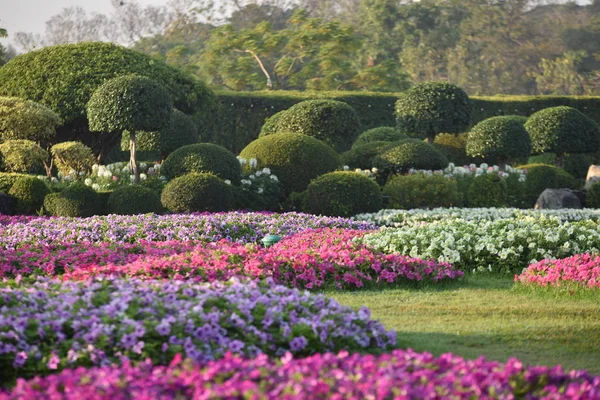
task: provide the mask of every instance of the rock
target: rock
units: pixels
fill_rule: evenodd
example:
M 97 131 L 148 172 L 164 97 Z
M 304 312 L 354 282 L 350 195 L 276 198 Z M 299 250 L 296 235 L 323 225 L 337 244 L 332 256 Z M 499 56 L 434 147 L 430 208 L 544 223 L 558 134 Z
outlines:
M 587 173 L 586 180 L 584 187 L 585 190 L 588 190 L 590 186 L 594 183 L 598 181 L 600 181 L 600 165 L 590 165 L 590 166 Z
M 574 208 L 581 209 L 583 202 L 580 198 L 583 194 L 582 192 L 569 189 L 545 189 L 538 198 L 534 207 L 536 209 L 553 209 Z
M 12 215 L 13 213 L 14 199 L 10 196 L 4 192 L 0 192 L 0 214 L 5 215 Z

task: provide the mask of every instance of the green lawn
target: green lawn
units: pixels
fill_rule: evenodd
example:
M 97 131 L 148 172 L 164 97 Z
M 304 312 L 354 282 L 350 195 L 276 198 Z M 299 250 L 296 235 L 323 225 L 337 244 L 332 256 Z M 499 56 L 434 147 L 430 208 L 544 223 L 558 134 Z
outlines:
M 600 290 L 579 290 L 575 291 L 531 290 L 514 285 L 511 277 L 493 276 L 470 276 L 460 283 L 448 284 L 441 287 L 405 288 L 349 292 L 327 291 L 326 294 L 347 305 L 357 308 L 364 305 L 371 309 L 373 317 L 382 321 L 387 327 L 398 330 L 399 347 L 431 352 L 436 355 L 449 352 L 468 358 L 476 358 L 482 355 L 489 359 L 504 361 L 511 357 L 516 357 L 528 364 L 554 365 L 559 364 L 568 369 L 585 369 L 594 373 L 600 373 Z

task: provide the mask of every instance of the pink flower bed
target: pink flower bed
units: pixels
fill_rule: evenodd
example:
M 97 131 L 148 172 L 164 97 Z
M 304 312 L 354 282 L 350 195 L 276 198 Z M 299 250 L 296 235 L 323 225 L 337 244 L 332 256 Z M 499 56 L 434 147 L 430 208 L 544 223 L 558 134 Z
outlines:
M 600 256 L 586 253 L 562 259 L 556 260 L 550 260 L 546 259 L 531 265 L 521 274 L 515 277 L 515 281 L 521 282 L 525 284 L 533 284 L 543 286 L 559 286 L 567 282 L 580 284 L 587 287 L 594 288 L 600 288 Z
M 448 399 L 512 399 L 516 398 L 539 399 L 600 399 L 600 377 L 590 375 L 584 371 L 565 372 L 559 367 L 530 367 L 513 358 L 504 364 L 483 359 L 467 360 L 448 353 L 437 358 L 428 353 L 417 353 L 411 350 L 396 350 L 391 353 L 378 356 L 371 355 L 349 354 L 344 351 L 337 354 L 328 353 L 297 359 L 288 354 L 279 359 L 261 355 L 253 359 L 245 359 L 227 354 L 223 359 L 198 366 L 176 357 L 169 366 L 153 366 L 149 361 L 134 367 L 127 363 L 121 367 L 113 366 L 65 370 L 57 374 L 26 381 L 20 378 L 12 390 L 0 394 L 0 400 L 49 398 L 58 399 L 116 400 L 127 399 L 145 400 L 158 399 L 260 398 L 265 399 Z

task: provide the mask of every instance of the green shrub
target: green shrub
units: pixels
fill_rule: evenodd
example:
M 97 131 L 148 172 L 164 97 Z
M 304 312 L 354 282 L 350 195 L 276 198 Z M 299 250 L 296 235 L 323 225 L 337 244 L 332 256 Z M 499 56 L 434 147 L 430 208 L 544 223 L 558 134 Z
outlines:
M 353 144 L 353 148 L 369 143 L 374 142 L 393 142 L 409 138 L 408 136 L 397 129 L 393 127 L 378 127 L 367 130 L 360 134 Z
M 284 115 L 288 110 L 282 110 L 265 119 L 264 123 L 261 128 L 260 132 L 258 136 L 260 137 L 276 133 L 278 133 L 278 125 L 280 121 Z
M 508 195 L 506 181 L 496 174 L 483 174 L 474 178 L 468 190 L 468 205 L 471 207 L 506 207 L 508 204 Z
M 56 135 L 56 127 L 61 124 L 61 120 L 59 116 L 47 107 L 32 101 L 14 97 L 0 97 L 0 137 L 1 141 L 14 140 L 30 140 L 38 142 L 52 141 Z
M 93 155 L 91 148 L 87 147 L 83 143 L 71 141 L 72 142 L 65 142 L 54 145 L 50 150 L 57 169 L 64 175 L 69 175 L 71 170 L 75 171 L 76 176 L 79 176 L 81 172 L 85 173 L 89 173 L 95 161 Z
M 139 185 L 128 185 L 117 188 L 113 191 L 108 198 L 107 207 L 109 214 L 132 215 L 136 214 L 157 213 L 161 213 L 163 209 L 159 195 L 154 191 L 149 188 Z
M 100 213 L 100 209 L 99 198 L 96 192 L 91 188 L 79 182 L 69 186 L 59 193 L 51 193 L 45 196 L 43 204 L 46 213 L 53 216 L 70 217 L 89 217 Z
M 384 151 L 397 145 L 399 143 L 397 142 L 378 141 L 380 142 L 369 142 L 362 145 L 356 146 L 341 155 L 342 164 L 351 167 L 349 168 L 371 169 L 373 166 L 373 162 L 374 158 Z
M 274 121 L 267 121 L 267 129 L 261 131 L 261 136 L 277 133 L 296 133 L 311 136 L 324 142 L 339 152 L 348 150 L 359 134 L 360 121 L 354 109 L 344 102 L 329 100 L 307 100 L 294 105 L 276 117 Z
M 458 166 L 468 165 L 472 163 L 480 163 L 482 160 L 467 155 L 466 149 L 468 137 L 468 133 L 454 134 L 441 133 L 441 134 L 436 135 L 433 145 L 451 162 Z
M 164 189 L 161 196 L 161 201 L 163 206 L 170 211 L 179 213 L 186 212 L 193 212 L 212 211 L 210 212 L 224 211 L 230 209 L 234 202 L 231 186 L 215 175 L 210 173 L 190 173 L 174 179 L 167 184 Z
M 258 168 L 269 168 L 273 174 L 279 178 L 282 186 L 282 192 L 286 195 L 294 191 L 301 192 L 305 190 L 312 179 L 336 169 L 340 166 L 340 160 L 338 155 L 331 147 L 319 140 L 306 135 L 290 133 L 278 133 L 260 138 L 252 142 L 240 152 L 241 157 L 249 160 L 253 158 L 257 160 Z
M 25 214 L 29 215 L 37 213 L 38 211 L 42 209 L 45 196 L 50 193 L 48 186 L 43 181 L 32 176 L 18 178 L 7 193 L 14 198 L 16 203 L 14 208 L 15 214 Z
M 429 82 L 417 85 L 402 93 L 396 103 L 395 112 L 398 130 L 425 135 L 431 143 L 438 133 L 460 133 L 466 131 L 470 123 L 471 109 L 469 98 L 465 91 L 456 85 L 442 82 Z
M 191 145 L 184 146 L 171 153 L 163 163 L 161 168 L 161 172 L 168 180 L 193 172 L 203 172 L 212 173 L 225 180 L 229 180 L 236 185 L 240 182 L 241 170 L 240 164 L 235 155 L 223 147 L 209 143 L 200 143 Z
M 0 192 L 8 193 L 13 184 L 20 178 L 26 178 L 31 177 L 31 175 L 20 173 L 12 173 L 0 172 Z
M 438 175 L 427 175 L 418 173 L 407 175 L 395 175 L 390 178 L 383 189 L 384 195 L 389 196 L 388 203 L 389 208 L 403 209 L 424 208 L 447 207 L 457 206 L 459 203 L 459 197 L 456 180 Z
M 595 164 L 595 154 L 569 153 L 564 155 L 564 170 L 577 179 L 585 179 L 589 168 L 593 164 Z M 556 153 L 542 153 L 544 154 L 534 155 L 528 158 L 527 164 L 546 164 L 553 165 L 557 159 Z
M 503 171 L 506 161 L 519 157 L 526 157 L 530 155 L 532 146 L 528 133 L 525 128 L 523 117 L 517 116 L 499 116 L 492 117 L 480 122 L 472 128 L 468 136 L 466 150 L 467 154 L 473 157 L 480 157 L 485 159 L 494 158 Z
M 596 182 L 591 185 L 587 191 L 586 195 L 585 204 L 587 208 L 600 208 L 600 182 Z
M 385 174 L 397 172 L 406 172 L 412 168 L 416 169 L 433 170 L 444 169 L 449 163 L 447 158 L 432 145 L 417 139 L 407 139 L 376 156 L 373 161 L 373 165 Z
M 560 168 L 551 165 L 537 164 L 526 164 L 518 167 L 527 171 L 527 178 L 525 184 L 525 190 L 524 197 L 527 207 L 533 207 L 539 196 L 546 188 L 564 188 L 577 189 L 579 185 L 574 177 L 564 170 Z
M 307 208 L 310 213 L 320 215 L 349 217 L 360 213 L 375 212 L 382 208 L 382 198 L 379 186 L 371 179 L 360 173 L 347 171 L 337 171 L 325 174 L 315 179 L 308 185 L 307 192 Z
M 9 172 L 38 173 L 44 171 L 44 163 L 48 157 L 48 153 L 33 141 L 27 140 L 8 140 L 0 145 L 0 154 L 2 158 L 3 167 Z

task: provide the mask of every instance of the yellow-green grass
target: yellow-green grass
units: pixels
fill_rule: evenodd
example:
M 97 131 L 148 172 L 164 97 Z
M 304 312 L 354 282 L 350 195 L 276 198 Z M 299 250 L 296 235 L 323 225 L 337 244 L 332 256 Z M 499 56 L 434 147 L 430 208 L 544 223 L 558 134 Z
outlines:
M 468 276 L 460 283 L 414 288 L 376 289 L 351 292 L 327 291 L 326 294 L 347 305 L 358 308 L 364 305 L 371 309 L 373 318 L 380 319 L 388 328 L 397 330 L 399 347 L 431 352 L 436 355 L 449 352 L 471 359 L 483 356 L 489 359 L 504 361 L 511 357 L 515 357 L 528 364 L 543 365 L 561 365 L 567 369 L 584 369 L 600 375 L 600 289 L 595 290 L 570 288 L 561 290 L 531 289 L 515 284 L 510 276 Z

